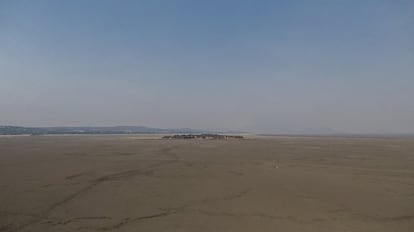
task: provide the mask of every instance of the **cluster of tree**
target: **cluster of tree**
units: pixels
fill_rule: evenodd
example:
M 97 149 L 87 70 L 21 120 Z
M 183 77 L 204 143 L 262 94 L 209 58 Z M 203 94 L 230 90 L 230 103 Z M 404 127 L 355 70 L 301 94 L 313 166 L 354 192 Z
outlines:
M 233 135 L 229 135 L 211 134 L 176 134 L 178 135 L 164 136 L 163 139 L 241 139 L 245 138 L 243 136 Z

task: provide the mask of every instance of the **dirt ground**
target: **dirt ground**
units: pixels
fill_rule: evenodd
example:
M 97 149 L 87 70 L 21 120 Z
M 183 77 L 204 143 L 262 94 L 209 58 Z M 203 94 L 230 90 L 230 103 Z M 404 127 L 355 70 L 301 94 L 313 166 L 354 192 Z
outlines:
M 254 137 L 243 140 L 160 140 L 156 136 L 129 136 L 21 136 L 0 138 L 0 231 L 42 231 L 186 231 L 190 232 L 225 231 L 252 231 L 377 232 L 414 232 L 414 138 L 351 138 L 329 137 Z

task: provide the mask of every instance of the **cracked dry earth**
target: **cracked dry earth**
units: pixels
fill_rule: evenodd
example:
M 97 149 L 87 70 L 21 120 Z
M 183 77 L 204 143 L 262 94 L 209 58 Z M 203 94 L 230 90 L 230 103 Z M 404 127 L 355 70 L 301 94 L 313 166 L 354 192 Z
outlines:
M 0 232 L 26 231 L 186 231 L 314 231 L 320 232 L 345 231 L 349 232 L 414 231 L 414 138 L 404 138 L 255 137 L 243 140 L 164 140 L 142 136 L 29 136 L 25 137 L 0 137 Z

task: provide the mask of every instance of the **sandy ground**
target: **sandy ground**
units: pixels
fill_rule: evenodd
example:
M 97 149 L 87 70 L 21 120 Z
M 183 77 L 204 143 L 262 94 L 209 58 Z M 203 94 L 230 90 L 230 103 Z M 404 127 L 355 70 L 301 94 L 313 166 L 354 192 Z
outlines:
M 349 232 L 414 231 L 414 138 L 349 138 L 273 137 L 220 141 L 198 140 L 159 140 L 152 136 L 27 136 L 25 137 L 0 137 L 0 231 L 193 231 L 282 231 Z

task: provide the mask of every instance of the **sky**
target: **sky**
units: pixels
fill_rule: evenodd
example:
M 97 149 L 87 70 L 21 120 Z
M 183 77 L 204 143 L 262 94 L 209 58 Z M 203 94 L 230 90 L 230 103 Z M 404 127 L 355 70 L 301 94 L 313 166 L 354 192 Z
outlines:
M 280 1 L 240 0 L 180 0 L 116 1 L 98 0 L 38 1 L 0 0 L 0 125 L 37 126 L 90 126 L 137 125 L 164 128 L 188 128 L 218 130 L 236 130 L 263 133 L 290 133 L 334 131 L 344 133 L 414 133 L 414 0 L 327 0 L 323 1 L 291 0 Z

